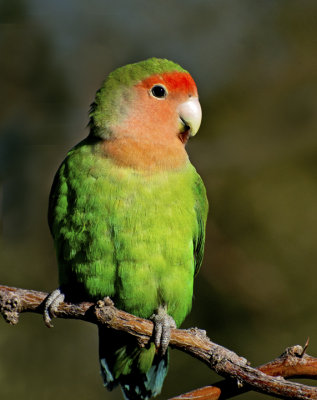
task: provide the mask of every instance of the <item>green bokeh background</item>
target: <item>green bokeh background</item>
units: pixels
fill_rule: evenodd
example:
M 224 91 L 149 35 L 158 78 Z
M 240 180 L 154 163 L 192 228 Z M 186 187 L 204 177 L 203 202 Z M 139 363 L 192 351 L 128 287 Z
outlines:
M 57 272 L 54 252 L 46 221 L 47 200 L 54 173 L 68 150 L 87 134 L 88 109 L 102 80 L 115 67 L 153 56 L 173 59 L 191 72 L 198 85 L 203 112 L 203 121 L 199 134 L 187 145 L 191 160 L 203 177 L 211 204 L 204 265 L 196 281 L 193 309 L 183 326 L 198 326 L 205 329 L 213 340 L 248 358 L 255 366 L 277 357 L 287 346 L 304 343 L 310 336 L 309 354 L 317 355 L 316 289 L 317 285 L 317 112 L 317 2 L 313 0 L 180 0 L 166 1 L 136 0 L 98 1 L 0 0 L 0 204 L 1 230 L 0 253 L 0 284 L 50 291 L 57 287 Z M 0 320 L 0 398 L 9 400 L 28 399 L 121 399 L 121 391 L 108 392 L 102 387 L 97 360 L 97 332 L 95 327 L 78 321 L 56 320 L 54 329 L 48 330 L 37 315 L 22 315 L 19 326 L 13 327 Z M 197 361 L 173 349 L 171 353 L 171 366 L 160 400 L 216 381 L 218 377 Z M 243 399 L 262 399 L 263 395 L 249 393 L 239 397 Z

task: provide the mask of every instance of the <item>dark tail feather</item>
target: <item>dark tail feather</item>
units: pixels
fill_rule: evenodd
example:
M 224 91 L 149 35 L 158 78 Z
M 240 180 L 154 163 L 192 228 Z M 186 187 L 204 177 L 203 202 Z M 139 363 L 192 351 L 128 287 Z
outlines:
M 137 371 L 125 376 L 121 376 L 120 383 L 124 396 L 126 400 L 147 400 L 158 395 L 161 391 L 163 383 L 167 373 L 168 367 L 168 353 L 167 351 L 164 357 L 155 356 L 153 363 L 151 367 L 147 373 L 141 373 Z
M 105 386 L 110 391 L 119 384 L 121 387 L 126 400 L 147 400 L 157 395 L 161 392 L 162 386 L 168 370 L 168 351 L 163 357 L 156 354 L 154 344 L 147 349 L 139 348 L 135 339 L 121 332 L 116 332 L 106 328 L 99 327 L 99 352 L 101 371 Z

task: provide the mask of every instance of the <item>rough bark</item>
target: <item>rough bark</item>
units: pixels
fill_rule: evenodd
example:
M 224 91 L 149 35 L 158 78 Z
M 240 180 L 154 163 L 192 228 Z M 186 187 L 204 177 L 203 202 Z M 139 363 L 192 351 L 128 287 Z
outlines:
M 173 329 L 171 335 L 170 346 L 180 349 L 203 362 L 226 379 L 213 385 L 198 389 L 186 394 L 181 395 L 172 399 L 197 399 L 204 400 L 227 399 L 252 389 L 276 397 L 288 399 L 317 399 L 317 388 L 287 381 L 283 378 L 296 377 L 317 378 L 317 359 L 307 355 L 301 346 L 294 346 L 288 349 L 278 358 L 256 369 L 247 364 L 247 360 L 231 351 L 213 342 L 206 336 L 206 332 L 197 328 L 187 329 L 188 330 Z M 115 308 L 111 300 L 107 298 L 96 303 L 84 302 L 77 304 L 61 303 L 54 316 L 60 318 L 67 318 L 78 319 L 96 324 L 103 324 L 113 329 L 124 331 L 136 337 L 140 346 L 145 346 L 152 337 L 153 327 L 153 322 L 132 315 Z M 0 285 L 0 311 L 7 322 L 13 325 L 18 323 L 19 315 L 24 312 L 43 313 L 44 303 L 48 294 L 43 292 L 21 289 Z

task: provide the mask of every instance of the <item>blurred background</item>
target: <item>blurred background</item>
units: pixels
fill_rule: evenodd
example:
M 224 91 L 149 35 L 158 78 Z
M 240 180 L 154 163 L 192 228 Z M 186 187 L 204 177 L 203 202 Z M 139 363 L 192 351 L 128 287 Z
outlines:
M 254 366 L 276 358 L 287 346 L 304 343 L 309 335 L 311 342 L 308 352 L 317 357 L 317 321 L 316 317 L 317 259 L 317 2 L 313 0 L 290 1 L 276 0 L 179 0 L 158 2 L 145 0 L 88 1 L 80 0 L 0 0 L 0 206 L 1 228 L 0 255 L 0 284 L 49 291 L 57 287 L 57 270 L 54 251 L 46 220 L 48 196 L 54 173 L 70 148 L 87 135 L 88 109 L 101 82 L 111 70 L 121 65 L 154 56 L 172 59 L 191 72 L 198 86 L 203 112 L 203 121 L 199 134 L 187 145 L 191 160 L 203 177 L 211 204 L 204 264 L 195 284 L 195 295 L 192 312 L 183 327 L 197 326 L 206 329 L 211 339 L 248 358 Z M 48 330 L 38 315 L 25 314 L 16 328 L 0 320 L 0 398 L 9 400 L 22 399 L 121 399 L 120 389 L 110 393 L 102 387 L 97 358 L 97 328 L 78 321 L 55 320 L 55 329 Z M 172 350 L 170 370 L 160 400 L 216 381 L 218 377 L 203 364 L 176 350 Z M 263 399 L 263 395 L 251 393 L 239 397 L 245 399 Z

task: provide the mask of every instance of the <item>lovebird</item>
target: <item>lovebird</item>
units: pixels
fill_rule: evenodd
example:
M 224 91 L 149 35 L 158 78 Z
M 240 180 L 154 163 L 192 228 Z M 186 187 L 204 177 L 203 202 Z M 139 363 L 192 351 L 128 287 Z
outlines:
M 151 58 L 143 61 L 123 66 L 111 72 L 97 92 L 89 114 L 89 135 L 69 152 L 56 173 L 50 194 L 48 220 L 56 251 L 59 270 L 59 288 L 51 293 L 46 302 L 44 314 L 45 323 L 49 325 L 57 305 L 66 298 L 73 301 L 96 300 L 109 296 L 116 307 L 134 315 L 152 320 L 154 324 L 154 340 L 145 348 L 139 347 L 135 338 L 122 332 L 99 326 L 99 353 L 101 373 L 105 386 L 110 390 L 120 384 L 125 400 L 150 399 L 160 393 L 168 367 L 168 346 L 171 329 L 179 327 L 191 309 L 193 294 L 193 281 L 202 263 L 208 205 L 204 183 L 189 160 L 185 147 L 189 138 L 197 133 L 201 122 L 201 111 L 196 85 L 190 74 L 179 65 L 166 59 Z

